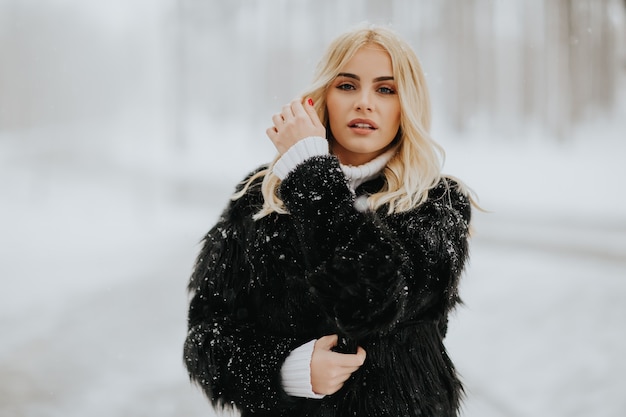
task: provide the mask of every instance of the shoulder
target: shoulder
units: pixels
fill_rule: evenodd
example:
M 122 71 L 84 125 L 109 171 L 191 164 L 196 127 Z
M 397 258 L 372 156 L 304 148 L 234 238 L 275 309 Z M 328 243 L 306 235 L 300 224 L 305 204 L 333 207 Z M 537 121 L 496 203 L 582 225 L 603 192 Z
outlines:
M 247 187 L 246 193 L 252 190 L 261 186 L 263 179 L 269 168 L 269 164 L 264 164 L 257 167 L 251 171 L 237 184 L 236 188 L 235 193 L 239 193 Z
M 471 204 L 470 191 L 464 183 L 458 179 L 451 176 L 442 176 L 442 177 L 436 186 L 431 189 L 427 201 L 443 204 L 447 205 L 459 210 L 463 211 L 470 208 Z
M 428 201 L 448 205 L 462 211 L 470 208 L 471 204 L 470 192 L 466 185 L 458 179 L 451 176 L 443 176 L 437 185 L 430 190 L 427 202 Z
M 235 187 L 235 191 L 231 197 L 230 201 L 224 212 L 224 215 L 235 215 L 248 217 L 254 214 L 260 210 L 263 204 L 263 197 L 261 188 L 265 175 L 268 171 L 268 164 L 264 164 L 249 172 Z
M 465 223 L 469 223 L 471 216 L 471 199 L 469 189 L 459 180 L 453 177 L 447 176 L 443 176 L 436 185 L 429 190 L 427 199 L 404 214 L 410 218 L 422 219 L 426 218 L 439 219 L 452 216 L 461 220 Z

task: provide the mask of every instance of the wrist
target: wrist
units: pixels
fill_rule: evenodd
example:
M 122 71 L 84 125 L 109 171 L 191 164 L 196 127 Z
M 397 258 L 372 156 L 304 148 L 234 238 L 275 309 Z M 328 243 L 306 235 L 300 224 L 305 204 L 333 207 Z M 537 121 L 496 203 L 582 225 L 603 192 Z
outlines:
M 329 154 L 329 148 L 327 140 L 318 136 L 310 136 L 299 141 L 292 146 L 277 160 L 272 169 L 272 172 L 282 180 L 294 169 L 300 164 L 311 157 Z
M 298 397 L 318 399 L 323 398 L 325 395 L 316 394 L 313 390 L 311 382 L 311 360 L 314 347 L 316 341 L 315 339 L 293 350 L 286 359 L 281 369 L 281 373 L 283 388 L 288 395 Z

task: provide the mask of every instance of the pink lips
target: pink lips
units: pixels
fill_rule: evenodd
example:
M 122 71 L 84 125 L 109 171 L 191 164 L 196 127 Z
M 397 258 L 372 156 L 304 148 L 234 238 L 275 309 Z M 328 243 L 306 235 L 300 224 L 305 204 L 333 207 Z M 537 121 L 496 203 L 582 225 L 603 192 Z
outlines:
M 355 119 L 351 121 L 350 121 L 348 125 L 351 128 L 362 129 L 366 129 L 373 130 L 378 129 L 378 126 L 372 121 L 368 119 Z

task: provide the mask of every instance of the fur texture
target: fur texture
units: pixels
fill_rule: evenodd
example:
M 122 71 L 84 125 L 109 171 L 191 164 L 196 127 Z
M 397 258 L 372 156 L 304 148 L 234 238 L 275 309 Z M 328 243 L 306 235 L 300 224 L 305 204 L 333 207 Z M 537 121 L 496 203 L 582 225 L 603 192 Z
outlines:
M 184 348 L 185 363 L 190 376 L 202 389 L 215 406 L 236 406 L 244 416 L 457 416 L 462 388 L 443 344 L 449 311 L 458 303 L 457 284 L 468 255 L 468 233 L 471 210 L 469 200 L 451 180 L 444 180 L 431 191 L 428 201 L 408 212 L 389 215 L 384 211 L 362 212 L 354 208 L 355 196 L 349 189 L 337 159 L 331 155 L 308 159 L 285 178 L 279 189 L 290 215 L 272 214 L 254 222 L 252 217 L 262 206 L 260 184 L 256 184 L 241 198 L 230 203 L 215 226 L 206 235 L 190 281 L 189 331 Z M 335 333 L 352 338 L 367 351 L 367 360 L 338 393 L 319 400 L 290 397 L 281 389 L 280 366 L 292 350 L 314 338 Z M 376 192 L 383 184 L 382 177 L 361 185 L 356 195 Z

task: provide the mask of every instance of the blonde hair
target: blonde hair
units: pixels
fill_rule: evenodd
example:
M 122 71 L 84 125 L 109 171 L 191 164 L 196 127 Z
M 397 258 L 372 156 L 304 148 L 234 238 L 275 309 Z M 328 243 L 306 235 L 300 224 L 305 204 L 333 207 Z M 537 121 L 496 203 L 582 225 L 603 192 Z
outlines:
M 394 157 L 390 160 L 382 172 L 386 181 L 382 190 L 368 197 L 368 205 L 373 211 L 388 203 L 388 213 L 408 211 L 426 200 L 429 190 L 436 186 L 441 179 L 442 162 L 445 154 L 442 148 L 430 137 L 431 113 L 430 98 L 424 75 L 418 59 L 411 47 L 392 30 L 381 26 L 369 25 L 358 27 L 341 35 L 332 42 L 318 65 L 312 84 L 302 95 L 303 99 L 309 97 L 313 99 L 320 121 L 329 129 L 326 107 L 326 93 L 341 70 L 360 48 L 373 44 L 380 46 L 390 54 L 401 111 L 400 129 Z M 264 200 L 263 208 L 255 215 L 255 220 L 272 213 L 286 214 L 287 210 L 276 193 L 281 181 L 272 171 L 273 166 L 279 158 L 278 155 L 271 164 L 248 179 L 242 189 L 231 198 L 234 200 L 240 198 L 257 179 L 263 178 L 261 187 Z

